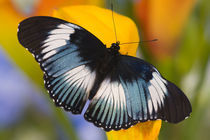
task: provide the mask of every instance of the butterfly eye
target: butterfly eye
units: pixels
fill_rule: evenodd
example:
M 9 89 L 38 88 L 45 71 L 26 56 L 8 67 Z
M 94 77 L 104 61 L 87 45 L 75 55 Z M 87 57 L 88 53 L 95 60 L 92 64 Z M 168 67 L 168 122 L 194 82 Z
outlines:
M 120 43 L 119 40 L 118 42 L 117 40 L 116 45 L 118 45 L 119 47 Z

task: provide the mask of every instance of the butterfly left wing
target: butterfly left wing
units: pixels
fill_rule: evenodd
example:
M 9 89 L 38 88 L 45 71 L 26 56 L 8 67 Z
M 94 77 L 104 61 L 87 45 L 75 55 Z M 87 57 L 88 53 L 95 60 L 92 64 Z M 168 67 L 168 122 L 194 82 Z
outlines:
M 95 73 L 93 69 L 100 59 L 103 58 L 106 52 L 106 48 L 104 44 L 92 34 L 83 28 L 75 24 L 67 22 L 63 20 L 51 17 L 40 16 L 29 18 L 23 21 L 19 24 L 18 33 L 18 38 L 20 43 L 35 56 L 36 61 L 39 63 L 41 68 L 44 72 L 45 85 L 49 92 L 51 97 L 55 100 L 56 105 L 64 107 L 67 110 L 77 114 L 81 112 L 85 104 L 88 99 L 90 90 L 94 83 L 95 77 Z
M 176 123 L 181 121 L 185 119 L 192 111 L 191 106 L 189 101 L 182 91 L 176 86 L 172 83 L 164 79 L 160 74 L 155 67 L 148 63 L 140 59 L 133 57 L 121 55 L 117 58 L 118 62 L 114 66 L 113 70 L 109 73 L 100 86 L 100 87 L 90 103 L 85 115 L 86 120 L 93 122 L 95 125 L 103 128 L 107 131 L 114 129 L 114 130 L 125 129 L 130 127 L 138 122 L 143 122 L 149 120 L 154 120 L 161 119 L 172 123 Z

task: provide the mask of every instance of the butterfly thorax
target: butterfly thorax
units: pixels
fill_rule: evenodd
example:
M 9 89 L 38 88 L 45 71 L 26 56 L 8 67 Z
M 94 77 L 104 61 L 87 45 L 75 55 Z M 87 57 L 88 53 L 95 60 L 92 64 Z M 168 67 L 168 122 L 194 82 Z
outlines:
M 111 47 L 106 49 L 109 51 L 103 57 L 102 55 L 101 59 L 97 61 L 99 62 L 95 69 L 96 73 L 97 80 L 96 80 L 92 89 L 90 92 L 89 98 L 90 100 L 95 96 L 96 92 L 99 88 L 101 84 L 104 80 L 106 78 L 110 77 L 112 73 L 112 72 L 115 68 L 119 61 L 120 54 L 119 52 L 120 48 L 119 44 L 121 43 L 117 42 L 116 43 L 112 43 Z
M 120 46 L 119 47 L 120 42 L 118 40 L 116 43 L 112 43 L 111 47 L 108 49 L 111 54 L 114 55 L 119 55 L 120 53 L 119 54 Z

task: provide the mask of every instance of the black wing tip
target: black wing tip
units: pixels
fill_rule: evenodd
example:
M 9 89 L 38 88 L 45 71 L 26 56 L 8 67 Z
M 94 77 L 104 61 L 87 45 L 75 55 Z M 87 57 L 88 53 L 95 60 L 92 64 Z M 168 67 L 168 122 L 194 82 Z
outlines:
M 48 23 L 50 21 L 65 23 L 71 23 L 69 22 L 68 22 L 62 19 L 56 17 L 48 16 L 32 16 L 30 17 L 29 17 L 21 21 L 18 26 L 18 33 L 20 32 L 23 27 L 24 30 L 24 27 L 29 25 L 29 24 L 37 22 L 38 23 L 46 22 Z
M 83 29 L 82 27 L 74 23 L 69 22 L 63 19 L 57 18 L 58 17 L 46 16 L 32 16 L 30 17 L 29 17 L 23 20 L 18 24 L 18 28 L 17 33 L 18 33 L 27 26 L 30 26 L 32 24 L 33 26 L 35 22 L 36 23 L 35 25 L 39 24 L 44 22 L 46 25 L 49 25 L 50 22 L 54 23 L 61 24 L 61 23 L 66 24 L 68 23 L 73 24 L 81 28 L 82 29 Z M 33 27 L 32 25 L 31 27 Z
M 174 123 L 176 124 L 188 118 L 192 112 L 192 108 L 191 104 L 189 100 L 182 90 L 177 87 L 176 85 L 171 82 L 167 81 L 167 85 L 166 86 L 170 94 L 168 98 L 172 98 L 169 100 L 172 101 L 174 103 L 172 107 L 171 105 L 170 112 L 169 111 L 170 115 L 169 115 L 165 116 L 164 120 L 170 123 Z M 174 112 L 175 114 L 173 117 L 171 114 L 172 114 L 171 112 Z
M 51 30 L 56 29 L 57 29 L 59 25 L 63 25 L 63 24 L 70 27 L 71 28 L 75 28 L 75 30 L 84 30 L 84 28 L 83 28 L 78 25 L 55 17 L 45 16 L 34 16 L 27 18 L 20 22 L 17 29 L 17 38 L 20 44 L 30 52 L 33 54 L 36 53 L 36 54 L 39 53 L 35 51 L 39 51 L 41 50 L 40 46 L 44 44 L 43 41 L 50 35 L 48 34 Z M 73 25 L 74 25 L 74 27 L 70 26 Z M 77 27 L 79 28 L 76 28 Z

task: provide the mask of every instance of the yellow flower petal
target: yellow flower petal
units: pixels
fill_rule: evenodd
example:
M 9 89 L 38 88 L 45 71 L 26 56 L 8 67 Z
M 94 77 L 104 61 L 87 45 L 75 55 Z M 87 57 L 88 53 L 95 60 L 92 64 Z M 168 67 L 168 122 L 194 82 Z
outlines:
M 111 131 L 106 133 L 107 135 L 108 140 L 140 140 L 154 140 L 158 139 L 159 132 L 161 127 L 161 120 L 156 120 L 158 121 L 148 121 L 143 123 L 139 123 L 130 128 L 126 130 L 115 131 Z
M 79 25 L 92 33 L 98 38 L 105 44 L 109 47 L 110 47 L 112 43 L 116 42 L 113 23 L 111 10 L 109 10 L 101 8 L 94 6 L 86 5 L 80 6 L 73 6 L 65 7 L 57 9 L 53 12 L 53 16 L 60 18 Z M 121 43 L 130 42 L 138 42 L 139 40 L 138 31 L 136 26 L 132 20 L 127 17 L 114 13 L 114 17 L 116 28 L 118 42 L 119 40 Z M 127 45 L 122 45 L 120 51 L 123 54 L 128 54 L 134 56 L 136 55 L 136 51 L 138 46 L 138 44 L 131 44 Z

